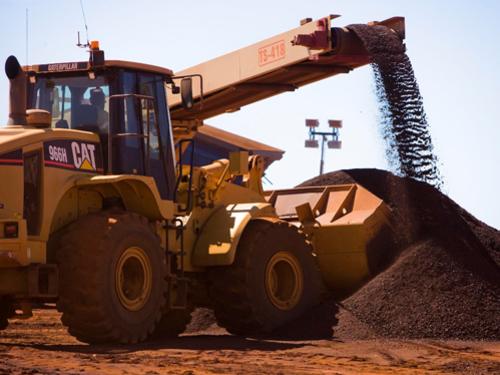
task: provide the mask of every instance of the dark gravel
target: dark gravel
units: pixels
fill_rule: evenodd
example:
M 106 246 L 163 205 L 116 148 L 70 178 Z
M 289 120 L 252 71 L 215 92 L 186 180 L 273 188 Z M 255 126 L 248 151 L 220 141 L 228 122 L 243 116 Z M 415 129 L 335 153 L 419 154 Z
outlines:
M 360 333 L 366 332 L 366 337 L 372 337 L 373 333 L 380 336 L 406 338 L 487 339 L 500 340 L 500 270 L 498 261 L 500 253 L 500 232 L 479 221 L 446 196 L 428 184 L 408 178 L 401 178 L 384 171 L 372 169 L 357 169 L 330 173 L 305 182 L 301 185 L 319 185 L 357 182 L 387 202 L 393 211 L 394 221 L 395 249 L 387 249 L 388 267 L 359 290 L 342 302 L 345 311 L 340 311 L 338 328 L 334 334 L 349 337 L 349 325 L 342 320 L 348 316 L 355 338 L 360 338 Z

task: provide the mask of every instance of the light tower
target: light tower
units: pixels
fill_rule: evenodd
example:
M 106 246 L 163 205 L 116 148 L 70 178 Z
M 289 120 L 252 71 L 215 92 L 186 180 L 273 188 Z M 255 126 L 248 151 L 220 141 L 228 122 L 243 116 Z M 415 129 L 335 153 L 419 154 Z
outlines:
M 342 128 L 342 120 L 328 120 L 329 127 L 332 129 L 328 132 L 321 132 L 316 130 L 319 126 L 319 119 L 306 119 L 305 121 L 306 125 L 309 129 L 309 139 L 305 139 L 305 148 L 319 148 L 319 143 L 315 136 L 321 136 L 321 150 L 320 171 L 320 175 L 324 174 L 323 173 L 324 165 L 324 146 L 327 142 L 327 147 L 331 149 L 341 149 L 341 142 L 339 139 L 339 129 Z

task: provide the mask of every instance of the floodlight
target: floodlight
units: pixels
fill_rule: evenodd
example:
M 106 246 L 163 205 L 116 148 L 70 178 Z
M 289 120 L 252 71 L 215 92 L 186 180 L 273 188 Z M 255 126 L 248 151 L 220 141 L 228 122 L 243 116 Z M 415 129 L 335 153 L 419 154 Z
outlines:
M 340 149 L 342 144 L 342 142 L 337 140 L 331 140 L 333 141 L 328 141 L 327 144 L 328 148 L 333 149 Z
M 305 122 L 306 122 L 306 126 L 311 128 L 315 128 L 319 126 L 319 120 L 317 119 L 306 119 Z
M 342 120 L 328 120 L 329 127 L 333 128 L 337 128 L 338 129 L 342 128 Z
M 308 148 L 318 148 L 319 146 L 319 145 L 318 141 L 313 139 L 308 139 L 310 140 L 305 140 L 305 147 Z

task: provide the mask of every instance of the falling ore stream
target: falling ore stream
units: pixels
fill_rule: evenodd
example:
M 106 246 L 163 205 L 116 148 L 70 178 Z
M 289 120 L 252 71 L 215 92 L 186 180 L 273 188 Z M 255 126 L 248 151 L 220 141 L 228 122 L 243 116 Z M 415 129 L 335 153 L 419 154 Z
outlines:
M 422 98 L 409 57 L 405 54 L 405 46 L 397 34 L 390 29 L 381 25 L 369 26 L 361 24 L 347 26 L 361 39 L 370 55 L 375 79 L 377 97 L 381 114 L 381 131 L 387 145 L 386 154 L 391 169 L 398 175 L 409 177 L 426 182 L 439 189 L 443 187 L 443 180 L 438 167 L 438 159 L 435 154 Z

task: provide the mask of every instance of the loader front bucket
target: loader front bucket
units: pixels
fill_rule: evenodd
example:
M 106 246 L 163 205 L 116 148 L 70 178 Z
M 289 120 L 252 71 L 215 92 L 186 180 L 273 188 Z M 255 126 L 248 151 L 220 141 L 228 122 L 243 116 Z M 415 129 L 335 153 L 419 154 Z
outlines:
M 345 296 L 358 288 L 372 276 L 378 272 L 387 253 L 385 247 L 390 246 L 391 235 L 390 216 L 390 209 L 383 201 L 358 184 L 339 185 L 299 188 L 275 191 L 268 193 L 268 200 L 275 208 L 281 219 L 286 220 L 300 226 L 307 235 L 313 246 L 323 278 L 327 286 L 338 296 Z

